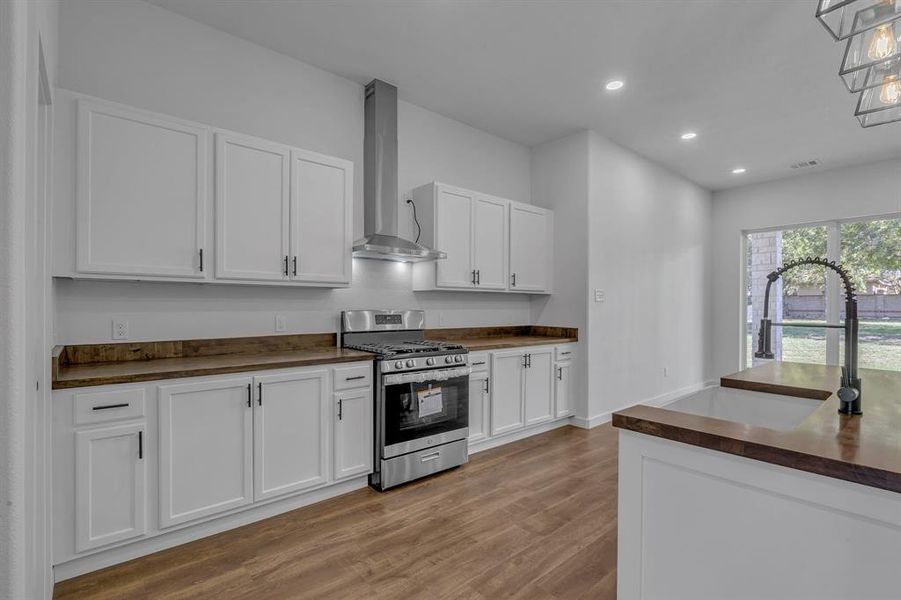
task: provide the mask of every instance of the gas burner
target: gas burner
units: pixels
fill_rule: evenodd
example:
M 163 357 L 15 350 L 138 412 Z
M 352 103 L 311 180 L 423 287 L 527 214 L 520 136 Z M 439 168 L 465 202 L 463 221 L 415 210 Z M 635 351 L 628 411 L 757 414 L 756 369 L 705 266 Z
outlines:
M 385 342 L 349 343 L 344 346 L 349 348 L 374 353 L 384 358 L 402 355 L 437 355 L 462 352 L 466 350 L 462 345 L 438 341 L 414 340 L 406 340 L 395 342 Z

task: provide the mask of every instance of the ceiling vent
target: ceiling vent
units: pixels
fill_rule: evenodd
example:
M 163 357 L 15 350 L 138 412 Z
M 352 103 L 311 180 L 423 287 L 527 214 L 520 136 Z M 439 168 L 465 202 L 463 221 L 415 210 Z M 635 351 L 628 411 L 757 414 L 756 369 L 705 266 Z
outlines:
M 819 166 L 821 163 L 821 161 L 817 159 L 802 161 L 789 165 L 793 169 L 801 169 Z

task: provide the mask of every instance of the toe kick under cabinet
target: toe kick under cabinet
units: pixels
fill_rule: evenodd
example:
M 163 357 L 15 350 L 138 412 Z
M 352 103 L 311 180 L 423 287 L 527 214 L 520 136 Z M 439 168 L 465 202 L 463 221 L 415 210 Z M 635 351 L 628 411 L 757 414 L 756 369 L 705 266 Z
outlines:
M 54 561 L 59 579 L 131 558 L 241 524 L 226 519 L 245 517 L 244 523 L 348 491 L 348 487 L 363 487 L 372 468 L 372 363 L 367 361 L 248 373 L 60 390 L 53 391 L 53 503 Z M 94 554 L 103 558 L 76 564 Z M 154 537 L 169 540 L 153 545 Z

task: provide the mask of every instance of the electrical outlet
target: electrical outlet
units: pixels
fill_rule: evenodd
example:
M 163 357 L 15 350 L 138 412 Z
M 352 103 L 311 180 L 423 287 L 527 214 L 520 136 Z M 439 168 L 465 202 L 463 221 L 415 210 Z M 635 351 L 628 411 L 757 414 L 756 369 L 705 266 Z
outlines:
M 594 301 L 600 303 L 601 303 L 605 302 L 606 296 L 605 298 L 605 293 L 603 290 L 599 289 L 595 289 L 594 292 Z
M 126 340 L 129 336 L 129 322 L 125 319 L 114 318 L 112 321 L 112 339 L 117 340 Z
M 287 329 L 286 319 L 284 315 L 275 315 L 275 332 L 279 333 L 280 332 L 285 332 Z

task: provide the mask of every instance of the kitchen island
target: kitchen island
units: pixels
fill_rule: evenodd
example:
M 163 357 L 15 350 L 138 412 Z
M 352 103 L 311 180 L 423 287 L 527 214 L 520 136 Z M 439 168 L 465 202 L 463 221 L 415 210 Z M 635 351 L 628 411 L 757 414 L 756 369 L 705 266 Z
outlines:
M 815 404 L 799 422 L 780 427 L 767 427 L 675 409 L 683 404 L 679 399 L 667 408 L 638 406 L 613 414 L 613 425 L 620 428 L 618 598 L 786 598 L 896 598 L 901 585 L 897 560 L 901 550 L 901 373 L 863 369 L 863 417 L 839 415 L 836 395 L 840 373 L 837 367 L 774 362 L 724 377 L 715 392 L 739 402 L 773 406 L 794 400 Z

